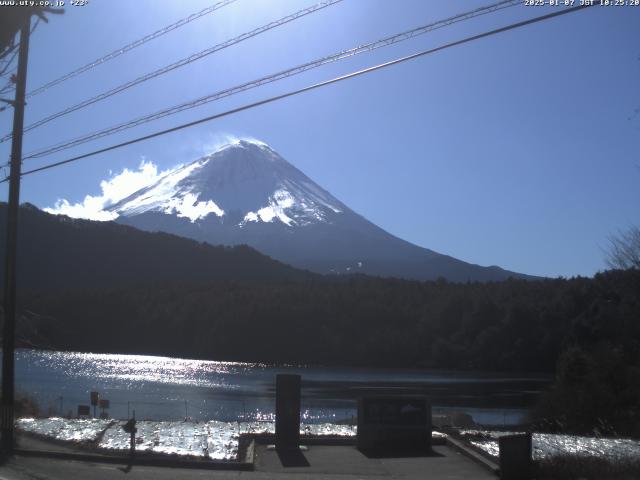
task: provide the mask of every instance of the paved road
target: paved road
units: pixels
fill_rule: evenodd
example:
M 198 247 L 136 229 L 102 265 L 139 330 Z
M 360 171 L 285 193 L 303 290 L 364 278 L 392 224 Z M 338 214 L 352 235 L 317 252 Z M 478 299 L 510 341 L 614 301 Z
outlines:
M 255 480 L 272 479 L 344 480 L 367 479 L 397 479 L 408 480 L 428 478 L 434 480 L 496 480 L 495 476 L 449 447 L 434 447 L 434 455 L 427 457 L 409 458 L 372 459 L 366 457 L 353 447 L 313 446 L 300 456 L 284 458 L 260 445 L 256 451 L 256 471 L 248 472 L 137 466 L 129 467 L 123 465 L 16 456 L 6 461 L 0 468 L 0 480 L 65 480 L 69 479 L 98 480 L 117 479 L 128 480 L 149 479 L 153 480 L 194 479 L 251 479 Z

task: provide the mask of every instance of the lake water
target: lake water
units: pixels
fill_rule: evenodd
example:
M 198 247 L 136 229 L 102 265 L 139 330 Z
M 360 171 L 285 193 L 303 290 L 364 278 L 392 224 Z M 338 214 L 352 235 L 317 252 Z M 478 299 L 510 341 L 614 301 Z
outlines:
M 527 411 L 551 379 L 542 375 L 529 375 L 421 370 L 408 370 L 291 366 L 276 366 L 248 363 L 207 361 L 150 356 L 41 351 L 19 349 L 16 353 L 16 390 L 36 399 L 44 415 L 76 414 L 78 405 L 90 405 L 90 391 L 99 391 L 101 398 L 110 400 L 109 417 L 123 419 L 135 412 L 138 419 L 156 420 L 233 421 L 250 421 L 273 420 L 275 375 L 279 373 L 294 373 L 302 375 L 302 414 L 304 423 L 335 423 L 351 419 L 355 416 L 357 398 L 365 394 L 391 393 L 426 394 L 431 398 L 434 412 L 458 410 L 471 414 L 477 423 L 493 425 L 512 425 L 524 421 Z

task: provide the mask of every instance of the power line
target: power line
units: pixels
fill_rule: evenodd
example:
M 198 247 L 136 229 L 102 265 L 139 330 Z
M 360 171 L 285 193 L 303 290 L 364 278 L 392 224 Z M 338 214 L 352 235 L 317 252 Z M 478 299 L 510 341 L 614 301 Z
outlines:
M 23 172 L 23 176 L 50 169 L 113 150 L 161 136 L 196 125 L 207 122 L 280 100 L 352 78 L 395 65 L 453 47 L 535 23 L 571 13 L 593 6 L 593 4 L 587 4 L 559 10 L 555 12 L 516 23 L 459 40 L 383 63 L 315 84 L 239 107 L 160 131 L 74 157 Z M 5 177 L 0 183 L 8 181 Z
M 269 75 L 192 100 L 154 113 L 94 132 L 57 144 L 49 146 L 27 154 L 24 159 L 38 158 L 77 146 L 81 144 L 101 138 L 168 116 L 218 100 L 270 83 L 302 73 L 320 66 L 407 40 L 440 28 L 478 16 L 494 12 L 498 10 L 520 4 L 521 0 L 503 0 L 499 2 L 400 33 L 389 36 L 373 42 L 326 56 L 298 66 Z
M 174 23 L 145 36 L 97 59 L 60 77 L 55 79 L 40 87 L 35 89 L 27 94 L 27 99 L 41 93 L 56 85 L 81 74 L 91 69 L 123 54 L 152 40 L 183 26 L 203 16 L 213 12 L 238 0 L 223 0 L 192 14 Z
M 226 41 L 184 58 L 166 66 L 141 76 L 97 95 L 44 118 L 25 127 L 24 131 L 27 132 L 61 117 L 108 98 L 114 95 L 147 81 L 201 59 L 214 53 L 232 46 L 253 37 L 302 17 L 342 1 L 343 0 L 324 0 L 316 4 L 298 11 Z M 6 134 L 0 141 L 1 143 L 11 138 L 11 134 Z

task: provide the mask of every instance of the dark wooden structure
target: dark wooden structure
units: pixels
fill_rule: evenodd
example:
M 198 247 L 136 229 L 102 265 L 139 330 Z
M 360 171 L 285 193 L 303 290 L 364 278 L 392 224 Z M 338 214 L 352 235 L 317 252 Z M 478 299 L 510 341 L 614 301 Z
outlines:
M 423 396 L 372 396 L 359 399 L 358 410 L 357 446 L 362 451 L 379 454 L 409 454 L 430 452 L 431 447 L 431 436 L 432 432 L 431 415 L 431 406 L 427 398 Z

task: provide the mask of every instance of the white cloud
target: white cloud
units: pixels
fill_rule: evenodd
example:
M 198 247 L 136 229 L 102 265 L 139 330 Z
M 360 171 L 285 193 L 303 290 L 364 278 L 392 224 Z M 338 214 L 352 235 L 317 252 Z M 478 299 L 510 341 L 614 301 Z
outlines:
M 112 212 L 104 212 L 105 208 L 123 199 L 142 188 L 151 184 L 174 169 L 158 172 L 157 166 L 151 162 L 143 159 L 137 170 L 124 169 L 121 173 L 113 175 L 110 170 L 110 179 L 101 181 L 100 186 L 102 194 L 94 196 L 88 194 L 81 203 L 72 204 L 66 199 L 58 199 L 54 206 L 43 209 L 49 213 L 66 215 L 70 217 L 102 221 L 114 220 L 118 215 Z
M 193 169 L 200 167 L 202 163 L 195 163 L 186 167 L 182 164 L 159 173 L 156 164 L 143 158 L 137 170 L 123 169 L 120 173 L 108 172 L 109 178 L 100 182 L 101 195 L 87 195 L 80 203 L 72 203 L 65 199 L 58 199 L 54 206 L 43 209 L 50 214 L 62 214 L 70 217 L 101 221 L 116 220 L 118 213 L 105 211 L 106 208 L 124 199 L 144 187 L 152 185 L 165 177 L 149 195 L 138 198 L 127 206 L 130 210 L 152 204 L 163 205 L 166 213 L 175 211 L 178 216 L 188 218 L 193 222 L 211 213 L 221 217 L 225 212 L 212 201 L 198 202 L 197 197 L 191 194 L 177 198 L 171 198 L 174 194 L 173 188 L 179 180 L 189 175 Z M 218 133 L 210 135 L 207 141 L 201 143 L 202 152 L 206 157 L 228 145 L 238 144 L 241 140 L 253 142 L 258 145 L 266 145 L 265 143 L 250 136 L 236 136 L 232 134 Z M 288 224 L 291 220 L 283 214 L 279 200 L 274 205 L 268 206 L 259 212 L 264 221 L 271 221 L 274 216 Z

